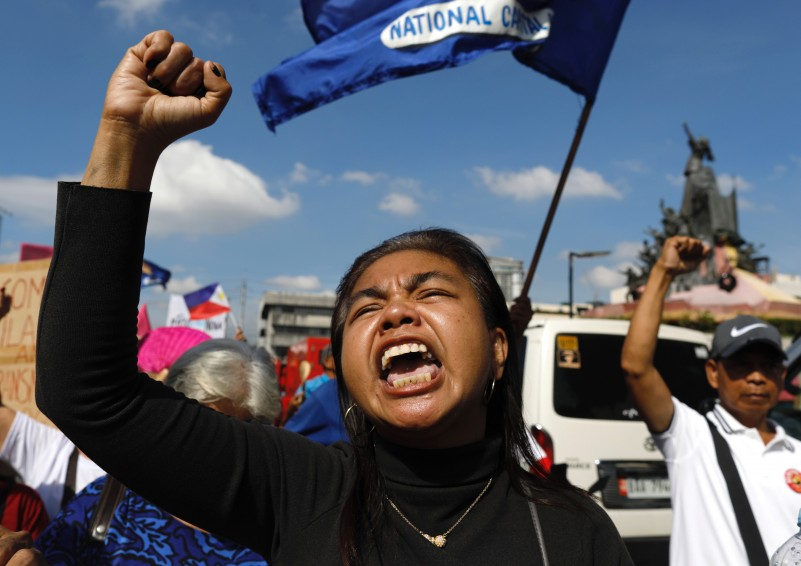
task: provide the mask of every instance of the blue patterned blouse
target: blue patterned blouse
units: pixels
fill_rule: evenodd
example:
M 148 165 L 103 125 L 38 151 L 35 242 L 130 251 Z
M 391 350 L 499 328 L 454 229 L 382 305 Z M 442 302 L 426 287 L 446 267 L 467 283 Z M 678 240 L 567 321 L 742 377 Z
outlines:
M 144 565 L 171 566 L 176 564 L 192 566 L 263 566 L 267 564 L 260 555 L 249 549 L 188 526 L 130 490 L 126 491 L 121 503 L 117 507 L 104 544 L 95 541 L 88 535 L 95 508 L 106 479 L 102 477 L 90 484 L 63 508 L 36 541 L 34 546 L 43 552 L 50 566 L 67 565 Z

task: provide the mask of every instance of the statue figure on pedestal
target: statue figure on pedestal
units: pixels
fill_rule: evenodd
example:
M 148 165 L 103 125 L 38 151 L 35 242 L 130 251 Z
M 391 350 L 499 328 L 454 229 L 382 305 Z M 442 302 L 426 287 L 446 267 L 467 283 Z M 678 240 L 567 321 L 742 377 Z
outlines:
M 691 151 L 684 172 L 686 179 L 680 215 L 689 220 L 689 234 L 713 245 L 718 236 L 723 235 L 729 240 L 739 240 L 736 201 L 736 190 L 726 197 L 722 196 L 719 190 L 714 172 L 711 167 L 705 165 L 703 160 L 715 161 L 708 138 L 703 137 L 695 138 L 685 122 L 684 128 Z
M 675 235 L 689 235 L 706 241 L 713 249 L 713 253 L 694 271 L 676 278 L 674 282 L 677 290 L 688 290 L 698 285 L 716 283 L 724 291 L 732 291 L 737 285 L 733 272 L 737 267 L 756 273 L 759 266 L 768 265 L 769 258 L 755 256 L 758 248 L 741 238 L 738 228 L 736 189 L 727 196 L 721 195 L 714 170 L 704 162 L 715 161 L 709 140 L 702 136 L 696 139 L 685 122 L 683 126 L 688 139 L 690 153 L 684 169 L 685 183 L 681 207 L 678 212 L 660 201 L 662 231 L 650 227 L 646 232 L 654 241 L 645 240 L 637 261 L 636 272 L 632 267 L 621 273 L 626 275 L 630 299 L 636 300 L 638 289 L 647 278 L 665 239 Z

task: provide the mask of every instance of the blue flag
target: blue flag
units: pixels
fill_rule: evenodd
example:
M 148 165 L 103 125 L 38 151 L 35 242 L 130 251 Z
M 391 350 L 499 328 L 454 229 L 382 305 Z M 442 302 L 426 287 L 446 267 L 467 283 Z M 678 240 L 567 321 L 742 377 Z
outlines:
M 145 259 L 142 266 L 141 282 L 141 286 L 144 287 L 161 284 L 164 289 L 171 276 L 171 272 Z
M 590 100 L 594 98 L 629 0 L 553 0 L 549 2 L 518 0 L 452 0 L 445 2 L 426 0 L 303 0 L 304 19 L 317 45 L 309 50 L 285 61 L 257 81 L 253 88 L 262 115 L 270 129 L 296 116 L 348 95 L 390 80 L 463 64 L 492 51 L 510 50 L 520 62 L 564 84 Z

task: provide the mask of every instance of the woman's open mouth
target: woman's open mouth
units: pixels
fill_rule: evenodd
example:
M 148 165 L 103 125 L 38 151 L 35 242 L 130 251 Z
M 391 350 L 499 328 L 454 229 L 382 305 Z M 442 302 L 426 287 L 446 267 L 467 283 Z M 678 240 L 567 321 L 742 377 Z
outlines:
M 433 356 L 425 344 L 418 342 L 410 342 L 402 344 L 391 346 L 382 353 L 381 360 L 381 378 L 385 380 L 389 386 L 395 390 L 429 382 L 435 378 L 441 366 L 440 362 Z

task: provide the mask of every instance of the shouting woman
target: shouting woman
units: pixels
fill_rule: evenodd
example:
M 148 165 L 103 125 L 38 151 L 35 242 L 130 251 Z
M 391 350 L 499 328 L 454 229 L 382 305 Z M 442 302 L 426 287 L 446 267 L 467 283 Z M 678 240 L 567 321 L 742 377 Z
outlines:
M 394 237 L 357 258 L 340 283 L 332 323 L 332 342 L 343 414 L 351 442 L 324 447 L 286 430 L 233 419 L 198 404 L 136 371 L 136 316 L 151 178 L 160 153 L 174 140 L 217 121 L 232 91 L 221 64 L 199 59 L 167 32 L 158 30 L 128 50 L 110 80 L 96 140 L 82 183 L 60 183 L 53 258 L 41 310 L 36 395 L 40 408 L 92 459 L 136 492 L 188 522 L 257 550 L 272 564 L 304 564 L 631 564 L 613 523 L 585 493 L 548 478 L 537 466 L 520 412 L 520 380 L 516 343 L 504 298 L 481 251 L 467 238 L 445 229 L 422 230 Z

